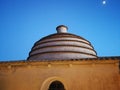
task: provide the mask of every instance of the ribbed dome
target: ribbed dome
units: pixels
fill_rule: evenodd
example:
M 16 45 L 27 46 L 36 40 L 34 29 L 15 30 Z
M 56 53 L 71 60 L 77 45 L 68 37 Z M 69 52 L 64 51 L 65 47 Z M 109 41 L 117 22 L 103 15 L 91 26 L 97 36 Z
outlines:
M 67 26 L 61 25 L 56 28 L 57 29 L 57 33 L 49 35 L 41 39 L 35 43 L 31 50 L 29 54 L 28 60 L 63 60 L 74 59 L 91 58 L 95 58 L 97 57 L 96 53 L 94 49 L 90 43 L 90 42 L 83 38 L 79 36 L 73 34 L 67 33 L 67 29 L 69 28 L 65 27 Z

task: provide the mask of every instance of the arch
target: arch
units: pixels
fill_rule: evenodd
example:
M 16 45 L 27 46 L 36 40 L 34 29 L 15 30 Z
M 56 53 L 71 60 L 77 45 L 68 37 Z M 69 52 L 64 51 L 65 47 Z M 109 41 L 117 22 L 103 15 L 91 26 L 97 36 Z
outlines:
M 49 90 L 50 85 L 54 82 L 57 81 L 58 81 L 63 84 L 61 85 L 64 85 L 64 90 L 68 90 L 67 85 L 63 78 L 58 77 L 54 76 L 56 77 L 50 77 L 45 80 L 42 84 L 40 90 Z
M 65 90 L 64 85 L 59 81 L 54 81 L 49 85 L 49 89 L 47 90 Z

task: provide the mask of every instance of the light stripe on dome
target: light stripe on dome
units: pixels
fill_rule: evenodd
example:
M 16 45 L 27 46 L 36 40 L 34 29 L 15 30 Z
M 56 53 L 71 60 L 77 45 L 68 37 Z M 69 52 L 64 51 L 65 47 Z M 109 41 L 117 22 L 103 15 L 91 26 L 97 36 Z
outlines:
M 81 52 L 76 52 L 70 51 L 72 52 L 66 51 L 62 52 L 52 51 L 54 52 L 49 52 L 45 53 L 47 52 L 43 53 L 38 53 L 34 55 L 32 55 L 29 57 L 28 58 L 28 59 L 33 60 L 51 60 L 64 59 L 65 60 L 70 59 L 74 59 L 87 58 L 98 58 L 96 57 L 98 56 L 87 53 Z M 42 57 L 43 56 L 45 57 Z M 71 56 L 71 57 L 70 58 L 70 56 Z
M 66 37 L 68 38 L 64 37 L 59 38 L 55 37 L 57 38 L 52 38 L 40 41 L 37 42 L 36 45 L 39 44 L 47 42 L 58 41 L 64 40 L 62 41 L 66 40 L 67 41 L 77 41 L 82 42 L 87 44 L 91 44 L 90 43 L 84 40 L 76 38 L 74 38 L 68 37 L 70 38 Z
M 75 51 L 86 52 L 90 53 L 94 55 L 96 55 L 95 51 L 92 49 L 84 47 L 77 46 L 73 46 L 72 45 L 70 46 L 69 46 L 65 45 L 67 46 L 63 45 L 65 46 L 61 45 L 55 45 L 53 46 L 43 47 L 33 50 L 30 54 L 30 55 L 35 54 L 41 52 L 48 52 L 52 51 L 50 52 L 55 51 Z
M 77 46 L 81 46 L 93 49 L 93 47 L 88 44 L 78 41 L 70 40 L 58 40 L 54 41 L 46 42 L 38 44 L 34 47 L 33 46 L 33 50 L 38 48 L 41 47 L 45 46 L 58 45 L 69 45 L 67 46 L 72 45 L 76 46 L 75 45 Z

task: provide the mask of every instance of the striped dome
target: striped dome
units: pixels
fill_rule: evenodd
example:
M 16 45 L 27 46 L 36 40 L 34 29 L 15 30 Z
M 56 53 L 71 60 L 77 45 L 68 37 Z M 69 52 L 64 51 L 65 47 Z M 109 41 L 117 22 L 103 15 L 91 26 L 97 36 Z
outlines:
M 97 57 L 96 52 L 90 42 L 83 38 L 79 36 L 73 34 L 67 33 L 67 29 L 69 28 L 65 27 L 67 26 L 61 25 L 56 28 L 57 29 L 57 33 L 49 35 L 41 39 L 35 43 L 31 50 L 29 54 L 28 60 L 61 60 L 76 59 L 91 58 L 95 58 Z

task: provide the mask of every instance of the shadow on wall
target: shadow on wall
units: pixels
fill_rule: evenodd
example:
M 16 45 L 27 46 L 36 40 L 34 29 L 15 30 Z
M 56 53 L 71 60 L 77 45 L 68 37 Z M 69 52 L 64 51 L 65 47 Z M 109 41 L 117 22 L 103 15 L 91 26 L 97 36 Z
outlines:
M 0 79 L 0 90 L 6 90 L 6 84 L 4 79 Z

